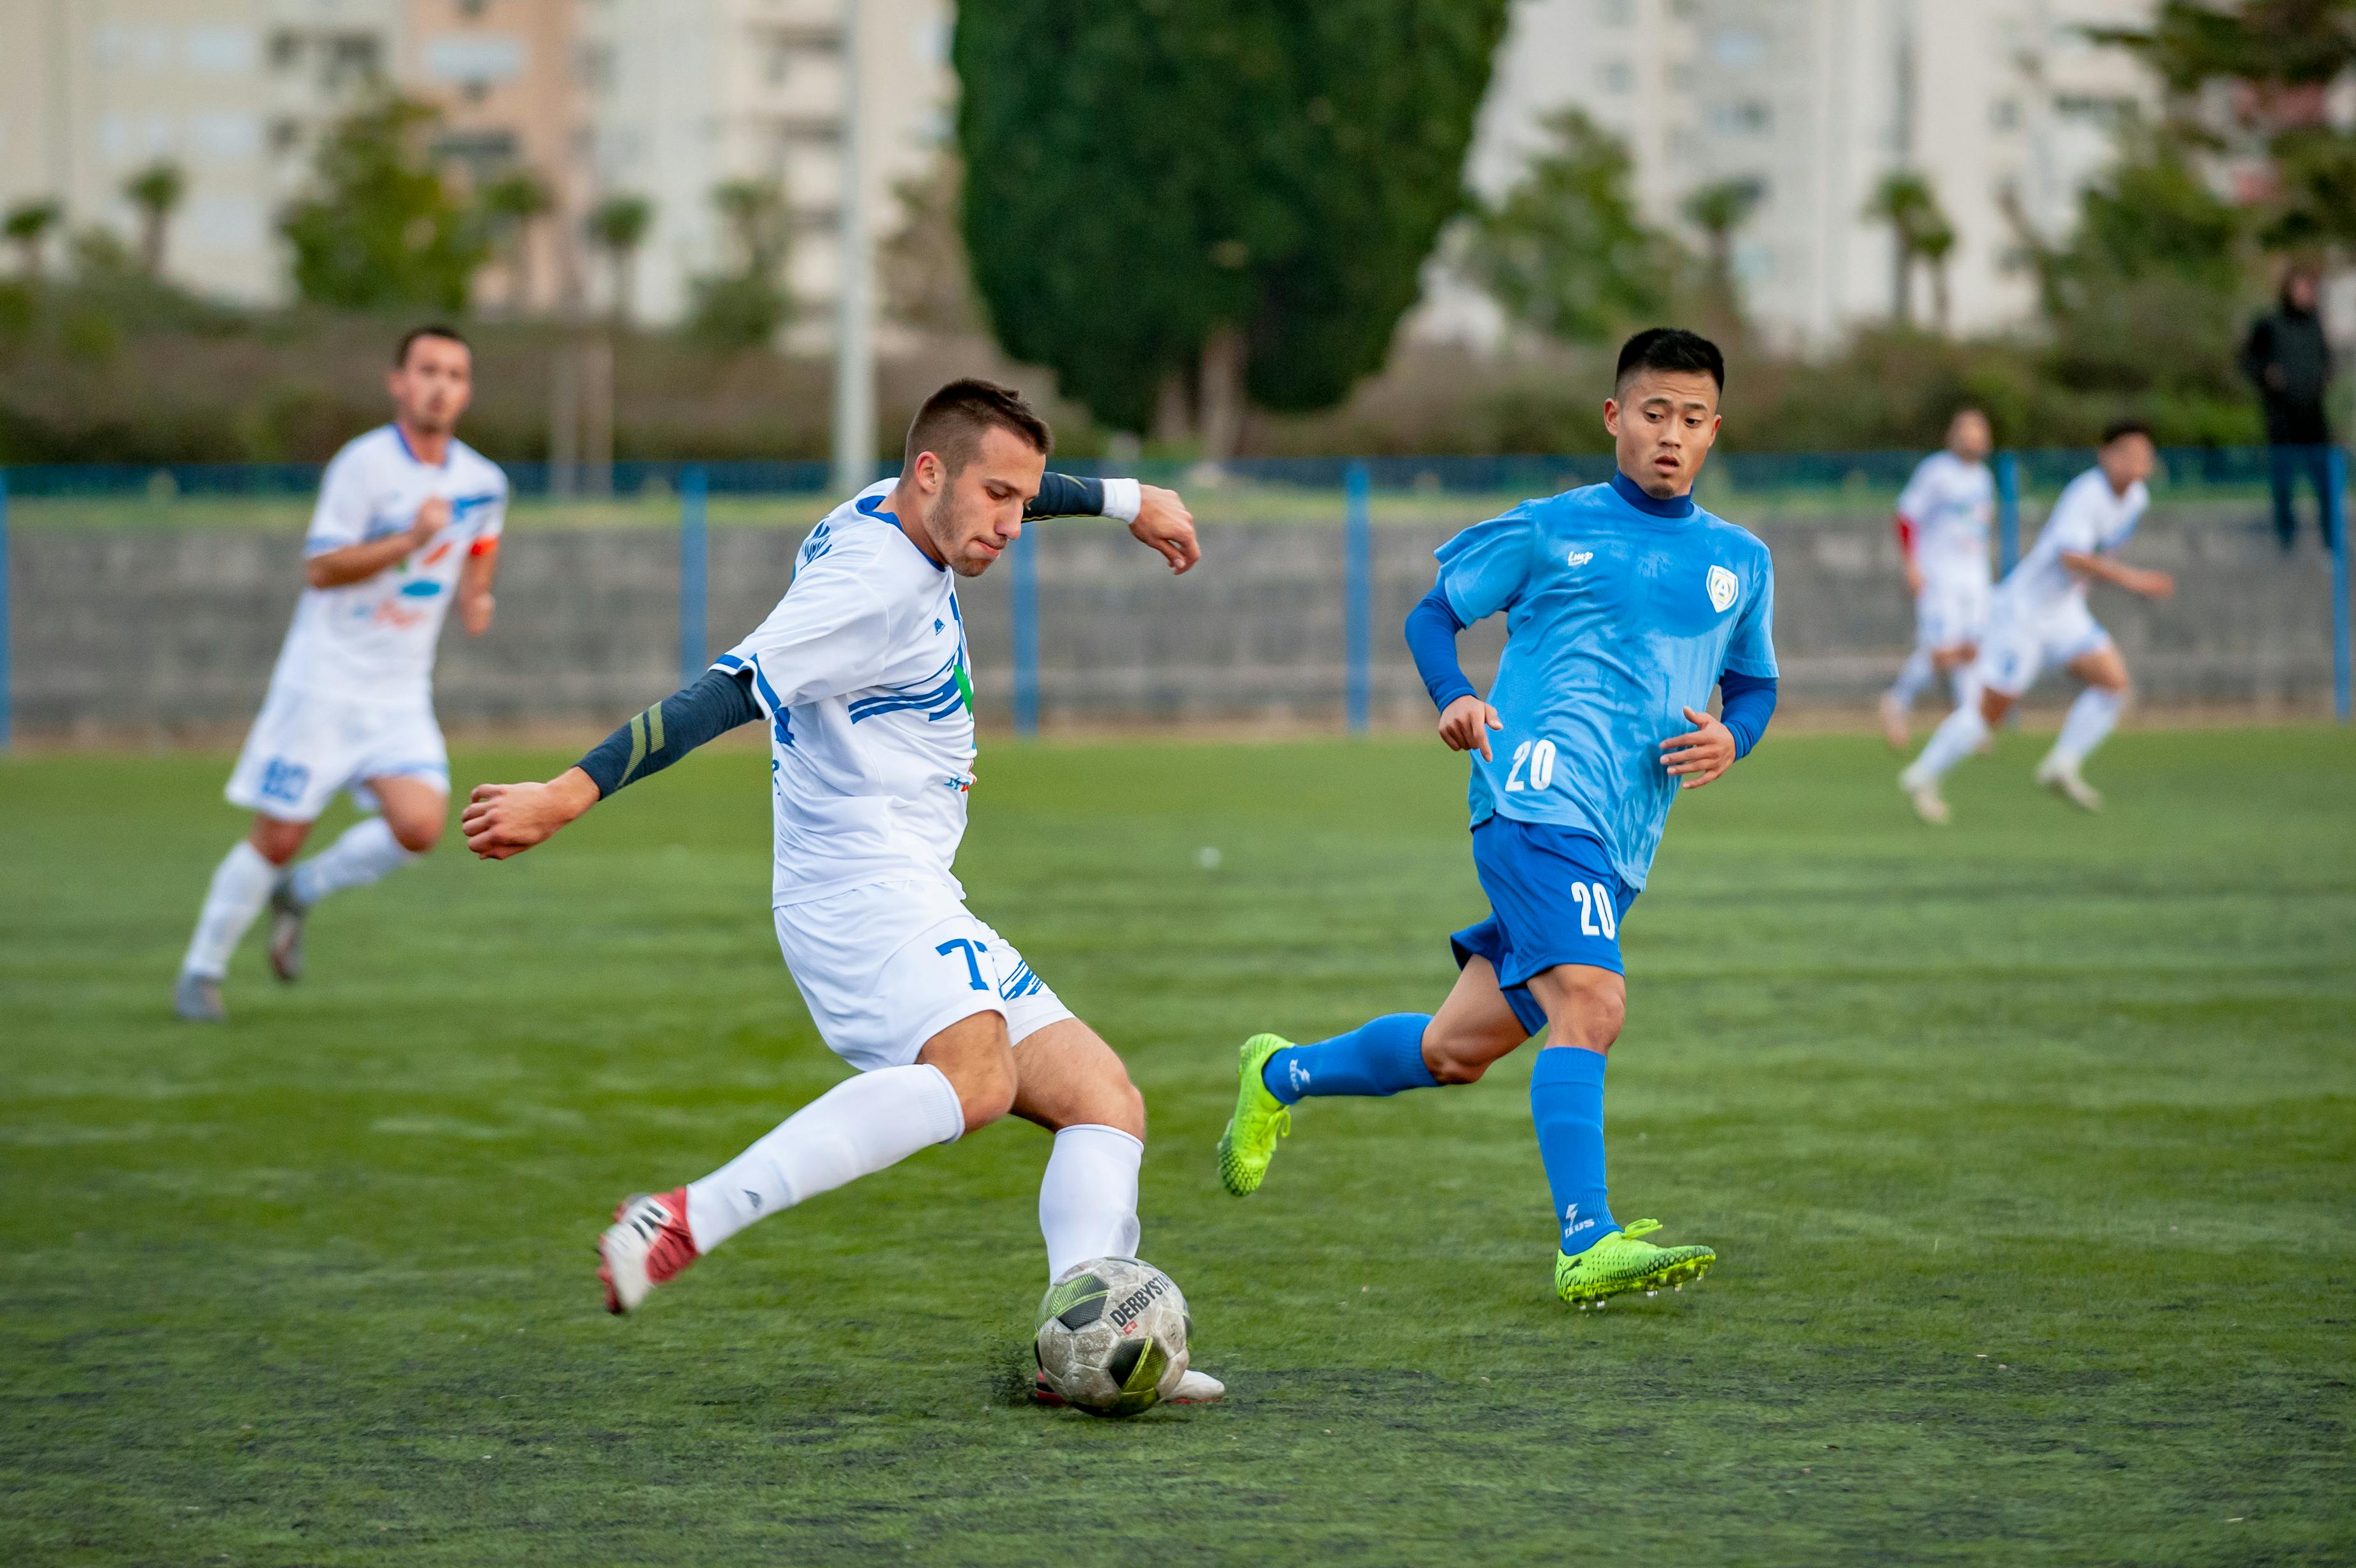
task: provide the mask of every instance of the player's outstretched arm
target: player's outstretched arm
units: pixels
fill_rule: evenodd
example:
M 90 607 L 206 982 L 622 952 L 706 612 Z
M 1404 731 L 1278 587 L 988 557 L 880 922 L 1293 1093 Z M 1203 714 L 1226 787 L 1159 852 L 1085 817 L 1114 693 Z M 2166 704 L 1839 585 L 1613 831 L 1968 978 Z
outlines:
M 1192 515 L 1176 492 L 1130 478 L 1091 479 L 1049 472 L 1043 476 L 1040 491 L 1024 507 L 1025 521 L 1058 516 L 1101 515 L 1125 521 L 1134 537 L 1163 555 L 1176 575 L 1182 575 L 1200 561 L 1201 553 Z
M 558 778 L 543 783 L 477 785 L 461 819 L 469 850 L 484 859 L 505 859 L 543 842 L 616 789 L 668 767 L 706 742 L 761 716 L 745 676 L 713 669 L 687 687 L 632 718 Z
M 2172 576 L 2165 572 L 2137 568 L 2101 554 L 2064 551 L 2060 557 L 2064 567 L 2083 578 L 2104 582 L 2142 596 L 2161 600 L 2172 596 L 2175 585 Z

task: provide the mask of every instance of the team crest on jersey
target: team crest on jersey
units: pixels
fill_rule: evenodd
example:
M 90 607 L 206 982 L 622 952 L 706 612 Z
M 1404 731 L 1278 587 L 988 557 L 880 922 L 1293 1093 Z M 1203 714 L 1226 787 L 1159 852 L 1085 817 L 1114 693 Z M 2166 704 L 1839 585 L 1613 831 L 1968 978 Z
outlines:
M 1707 593 L 1715 610 L 1722 614 L 1735 602 L 1740 591 L 1738 580 L 1733 573 L 1722 566 L 1713 565 L 1708 569 L 1706 580 Z

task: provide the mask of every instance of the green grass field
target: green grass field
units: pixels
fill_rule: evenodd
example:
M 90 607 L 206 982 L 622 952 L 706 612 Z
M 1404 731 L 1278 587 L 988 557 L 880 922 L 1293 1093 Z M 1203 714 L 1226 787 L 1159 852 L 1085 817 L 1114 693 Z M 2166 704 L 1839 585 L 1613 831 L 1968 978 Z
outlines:
M 1955 781 L 1956 829 L 1937 834 L 1908 818 L 1878 742 L 1788 735 L 1683 807 L 1625 935 L 1633 1000 L 1609 1101 L 1615 1209 L 1717 1244 L 1724 1261 L 1702 1289 L 1579 1316 L 1549 1298 L 1550 1228 L 1518 1056 L 1475 1089 L 1308 1106 L 1261 1194 L 1231 1201 L 1213 1172 L 1237 1038 L 1263 1026 L 1310 1037 L 1443 993 L 1446 930 L 1482 910 L 1459 822 L 1460 768 L 1430 743 L 986 747 L 963 865 L 973 900 L 1129 1058 L 1152 1110 L 1143 1249 L 1184 1285 L 1226 1404 L 1105 1424 L 1012 1396 L 1043 1273 L 1033 1211 L 1045 1137 L 1009 1122 L 755 1227 L 627 1322 L 600 1312 L 589 1242 L 620 1195 L 698 1176 L 839 1077 L 779 965 L 769 925 L 763 758 L 724 748 L 630 791 L 543 852 L 488 867 L 457 851 L 322 910 L 304 984 L 274 989 L 252 942 L 232 972 L 227 1030 L 171 1023 L 167 984 L 205 876 L 236 830 L 219 757 L 58 756 L 0 763 L 0 1029 L 11 1071 L 0 1114 L 0 1320 L 5 1326 L 0 1561 L 11 1563 L 2320 1563 L 2356 1559 L 2356 747 L 2343 731 L 2127 734 L 2095 761 L 2112 811 L 2081 818 L 2028 786 L 2039 737 L 2014 736 Z M 459 779 L 543 775 L 563 758 L 469 751 Z

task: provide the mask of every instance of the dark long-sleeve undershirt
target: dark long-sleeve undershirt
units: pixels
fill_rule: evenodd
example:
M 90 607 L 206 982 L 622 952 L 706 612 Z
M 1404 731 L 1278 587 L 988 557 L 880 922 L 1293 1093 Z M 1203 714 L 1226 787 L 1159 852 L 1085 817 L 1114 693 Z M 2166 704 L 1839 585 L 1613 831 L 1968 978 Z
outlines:
M 601 800 L 627 784 L 670 766 L 700 746 L 762 715 L 751 692 L 750 673 L 732 673 L 713 668 L 688 686 L 647 709 L 613 732 L 577 763 L 597 786 Z

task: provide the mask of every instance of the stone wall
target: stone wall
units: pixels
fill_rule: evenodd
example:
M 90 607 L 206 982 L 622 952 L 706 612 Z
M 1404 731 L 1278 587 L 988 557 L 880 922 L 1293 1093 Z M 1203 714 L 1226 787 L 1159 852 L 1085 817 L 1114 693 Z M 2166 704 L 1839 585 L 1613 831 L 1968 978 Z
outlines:
M 1344 541 L 1340 529 L 1300 524 L 1215 524 L 1205 528 L 1205 564 L 1180 581 L 1118 529 L 1069 520 L 1037 528 L 1042 705 L 1048 725 L 1197 722 L 1333 725 L 1344 686 Z M 242 727 L 259 703 L 299 585 L 296 539 L 252 531 L 29 531 L 12 538 L 16 715 L 27 735 L 65 738 L 216 736 Z M 479 642 L 449 628 L 438 675 L 438 706 L 455 727 L 609 725 L 677 683 L 678 540 L 669 530 L 540 528 L 511 530 L 498 585 L 498 625 Z M 2158 511 L 2129 546 L 2132 560 L 2178 574 L 2179 596 L 2157 606 L 2097 587 L 2095 610 L 2125 649 L 2147 705 L 2238 703 L 2260 712 L 2321 711 L 2330 699 L 2329 565 L 2310 542 L 2286 561 L 2245 510 Z M 1895 545 L 1879 521 L 1819 518 L 1762 525 L 1778 563 L 1777 638 L 1786 705 L 1861 707 L 1890 677 L 1910 637 Z M 1375 532 L 1375 707 L 1378 724 L 1421 724 L 1429 715 L 1397 628 L 1430 584 L 1440 529 L 1385 525 Z M 711 532 L 709 628 L 716 652 L 755 625 L 787 585 L 800 530 L 731 527 Z M 963 588 L 985 720 L 1004 723 L 1012 696 L 1009 565 Z M 1493 623 L 1466 639 L 1467 666 L 1482 674 L 1502 634 Z

